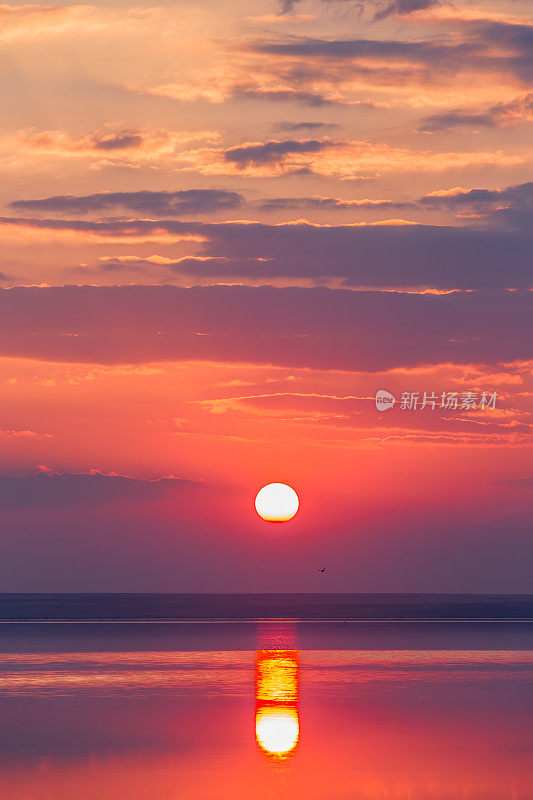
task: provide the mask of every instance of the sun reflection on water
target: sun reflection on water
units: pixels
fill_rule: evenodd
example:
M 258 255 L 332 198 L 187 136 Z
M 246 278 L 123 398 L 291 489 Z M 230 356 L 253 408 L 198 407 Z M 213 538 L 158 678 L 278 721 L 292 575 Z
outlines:
M 255 731 L 256 741 L 260 749 L 269 756 L 277 760 L 284 759 L 293 754 L 298 744 L 300 733 L 298 709 L 299 689 L 299 667 L 298 652 L 294 650 L 259 650 L 256 655 L 255 688 L 256 707 L 255 712 Z

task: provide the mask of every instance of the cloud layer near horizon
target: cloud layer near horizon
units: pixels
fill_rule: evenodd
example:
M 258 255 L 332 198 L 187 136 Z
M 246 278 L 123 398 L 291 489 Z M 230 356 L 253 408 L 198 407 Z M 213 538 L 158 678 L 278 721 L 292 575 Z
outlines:
M 531 266 L 532 236 L 526 225 L 530 210 L 525 204 L 509 202 L 506 208 L 501 205 L 504 192 L 468 192 L 426 198 L 422 201 L 428 206 L 463 211 L 477 208 L 477 217 L 482 220 L 496 220 L 505 224 L 489 228 L 406 224 L 396 219 L 373 225 L 317 225 L 304 220 L 295 223 L 271 225 L 257 222 L 230 222 L 212 223 L 165 220 L 101 221 L 0 217 L 0 226 L 32 232 L 45 238 L 75 236 L 81 240 L 106 241 L 126 245 L 133 243 L 197 242 L 198 248 L 194 255 L 160 259 L 159 264 L 167 264 L 169 270 L 212 279 L 239 276 L 253 280 L 274 278 L 322 280 L 330 278 L 340 278 L 346 286 L 377 288 L 468 289 L 531 288 Z M 123 268 L 128 262 L 138 269 L 143 266 L 152 272 L 151 261 L 133 257 L 116 260 Z M 112 264 L 112 258 L 106 257 L 105 264 Z
M 18 509 L 75 507 L 94 506 L 104 503 L 123 502 L 143 502 L 168 499 L 177 495 L 182 489 L 194 487 L 194 482 L 170 477 L 150 480 L 93 471 L 88 473 L 55 473 L 49 470 L 44 469 L 29 475 L 17 476 L 0 474 L 0 509 Z
M 196 360 L 255 363 L 326 369 L 381 371 L 395 367 L 445 363 L 493 363 L 528 359 L 531 355 L 532 325 L 529 292 L 508 291 L 465 292 L 439 295 L 386 292 L 357 292 L 323 289 L 221 286 L 187 288 L 169 287 L 73 287 L 0 289 L 0 355 L 57 361 L 104 363 L 139 363 L 155 361 Z

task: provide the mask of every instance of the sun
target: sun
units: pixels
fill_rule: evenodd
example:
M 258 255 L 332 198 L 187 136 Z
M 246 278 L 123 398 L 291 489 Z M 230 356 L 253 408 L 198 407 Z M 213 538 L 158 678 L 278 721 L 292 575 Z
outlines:
M 297 494 L 294 489 L 287 485 L 282 483 L 272 483 L 263 487 L 258 493 L 255 499 L 255 507 L 257 512 L 262 519 L 271 522 L 282 522 L 287 521 L 293 518 L 297 512 L 299 507 L 299 499 Z
M 299 737 L 299 724 L 297 711 L 291 708 L 284 709 L 267 708 L 261 710 L 256 717 L 256 740 L 261 748 L 268 753 L 279 757 L 286 756 L 297 746 Z

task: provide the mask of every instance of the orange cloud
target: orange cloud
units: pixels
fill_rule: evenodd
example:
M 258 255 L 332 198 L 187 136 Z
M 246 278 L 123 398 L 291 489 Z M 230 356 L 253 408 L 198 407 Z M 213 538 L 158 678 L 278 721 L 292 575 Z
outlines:
M 150 83 L 122 84 L 128 90 L 183 101 L 203 100 L 220 104 L 230 100 L 252 100 L 294 103 L 317 108 L 324 105 L 359 106 L 377 109 L 399 105 L 417 108 L 428 106 L 445 107 L 456 104 L 459 96 L 464 104 L 507 103 L 516 96 L 517 88 L 527 83 L 520 66 L 524 56 L 519 41 L 503 37 L 500 43 L 487 34 L 487 42 L 469 17 L 462 17 L 460 10 L 451 32 L 441 31 L 430 40 L 407 34 L 396 39 L 347 38 L 338 40 L 315 37 L 293 37 L 279 41 L 263 38 L 210 44 L 203 69 L 181 71 L 170 78 Z M 505 27 L 501 16 L 489 15 L 480 22 Z M 419 26 L 422 18 L 414 14 L 413 18 Z
M 31 430 L 25 429 L 0 430 L 0 437 L 2 438 L 15 439 L 19 438 L 26 439 L 30 438 L 47 439 L 52 438 L 52 435 L 48 433 L 41 433 Z
M 134 162 L 175 158 L 182 148 L 192 142 L 202 141 L 217 142 L 220 138 L 220 133 L 212 130 L 182 131 L 145 128 L 137 129 L 120 129 L 110 125 L 75 138 L 65 131 L 57 130 L 38 131 L 33 128 L 18 131 L 15 135 L 14 146 L 19 153 L 53 156 L 61 158 L 68 157 L 96 158 L 102 161 Z
M 121 223 L 116 226 L 103 223 L 87 223 L 83 222 L 65 223 L 59 220 L 50 220 L 10 218 L 4 217 L 1 221 L 3 238 L 7 239 L 12 238 L 18 241 L 53 241 L 59 240 L 77 242 L 84 241 L 110 243 L 119 243 L 140 244 L 149 242 L 173 244 L 183 242 L 206 243 L 208 238 L 204 235 L 186 230 L 169 230 L 163 223 L 147 222 L 145 227 L 142 220 Z
M 83 4 L 75 4 L 67 6 L 38 5 L 40 4 L 22 5 L 2 4 L 0 8 L 0 44 L 4 44 L 50 36 L 60 37 L 69 32 L 86 33 L 100 31 L 107 27 L 120 24 L 122 30 L 129 21 L 143 23 L 158 12 L 154 9 L 144 9 L 140 7 L 128 9 L 122 9 L 118 12 L 99 8 L 95 5 Z
M 510 166 L 524 164 L 530 160 L 527 155 L 512 154 L 502 151 L 468 151 L 444 152 L 393 146 L 383 143 L 360 140 L 335 141 L 326 138 L 319 140 L 292 140 L 248 141 L 227 149 L 216 147 L 207 147 L 184 151 L 180 156 L 185 165 L 182 169 L 194 170 L 207 175 L 246 175 L 252 177 L 272 177 L 309 172 L 325 177 L 349 180 L 369 172 L 397 171 L 401 172 L 420 171 L 431 172 L 484 165 Z

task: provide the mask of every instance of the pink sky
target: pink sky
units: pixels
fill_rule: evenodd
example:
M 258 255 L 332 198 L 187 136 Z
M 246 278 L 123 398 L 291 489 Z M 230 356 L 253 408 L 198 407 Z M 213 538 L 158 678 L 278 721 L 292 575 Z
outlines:
M 0 387 L 0 574 L 5 591 L 530 591 L 533 373 L 531 287 L 533 4 L 528 0 L 443 3 L 436 0 L 302 0 L 131 5 L 119 0 L 91 5 L 4 5 L 0 7 L 0 166 Z M 274 480 L 290 483 L 300 495 L 300 511 L 292 522 L 276 527 L 257 519 L 252 504 L 259 487 Z M 403 392 L 436 395 L 436 408 L 400 408 Z M 379 414 L 373 401 L 378 388 L 397 396 L 396 408 Z M 482 393 L 497 394 L 495 408 L 480 408 Z M 442 395 L 458 394 L 458 408 L 441 407 Z M 476 394 L 476 408 L 460 407 L 466 391 Z

